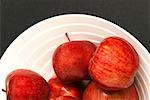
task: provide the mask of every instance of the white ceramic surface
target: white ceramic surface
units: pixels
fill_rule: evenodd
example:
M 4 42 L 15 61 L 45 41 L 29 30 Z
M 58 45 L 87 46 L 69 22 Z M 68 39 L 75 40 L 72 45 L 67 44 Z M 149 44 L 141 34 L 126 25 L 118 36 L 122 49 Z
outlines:
M 131 35 L 126 31 L 118 26 L 110 22 L 100 18 L 88 15 L 78 14 L 66 14 L 68 15 L 63 15 L 47 19 L 36 24 L 25 31 L 16 39 L 13 42 L 8 48 L 4 54 L 1 59 L 0 66 L 1 70 L 0 71 L 0 89 L 3 88 L 5 89 L 5 79 L 8 73 L 14 70 L 19 68 L 23 68 L 30 69 L 39 73 L 40 74 L 47 80 L 54 75 L 54 74 L 51 62 L 52 55 L 56 47 L 61 44 L 67 41 L 68 41 L 65 36 L 66 31 L 67 32 L 72 40 L 89 40 L 95 43 L 96 44 L 100 43 L 101 40 L 106 37 L 115 35 L 123 38 L 129 41 L 134 47 L 137 51 L 139 55 L 140 59 L 140 67 L 136 76 L 135 81 L 136 86 L 139 94 L 140 100 L 150 100 L 150 55 L 149 53 L 140 42 Z M 5 100 L 6 98 L 6 94 L 0 91 L 0 100 Z

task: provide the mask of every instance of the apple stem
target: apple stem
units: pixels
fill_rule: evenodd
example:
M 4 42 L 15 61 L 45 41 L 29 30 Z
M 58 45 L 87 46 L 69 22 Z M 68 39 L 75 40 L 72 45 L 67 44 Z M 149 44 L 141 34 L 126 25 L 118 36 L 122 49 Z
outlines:
M 69 42 L 71 41 L 68 35 L 68 33 L 65 33 L 66 36 Z
M 6 92 L 6 90 L 2 89 L 3 92 Z

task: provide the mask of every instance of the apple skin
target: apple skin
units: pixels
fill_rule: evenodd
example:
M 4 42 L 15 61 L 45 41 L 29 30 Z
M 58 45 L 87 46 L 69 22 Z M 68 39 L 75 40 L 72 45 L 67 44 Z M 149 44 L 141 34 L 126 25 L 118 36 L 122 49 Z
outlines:
M 89 66 L 89 73 L 94 82 L 98 84 L 97 85 L 103 89 L 108 90 L 118 90 L 129 87 L 133 82 L 134 81 L 134 77 L 138 69 L 139 65 L 139 58 L 137 53 L 130 43 L 123 39 L 119 37 L 109 37 L 105 39 L 104 39 L 97 48 L 97 49 L 94 56 L 91 58 Z
M 78 83 L 80 82 L 76 83 L 66 83 L 62 82 L 59 78 L 55 77 L 51 78 L 48 82 L 50 87 L 50 93 L 49 100 L 81 100 L 82 98 L 83 91 L 82 84 Z
M 83 100 L 138 100 L 138 95 L 135 87 L 133 83 L 130 87 L 129 87 L 122 90 L 116 91 L 109 91 L 103 90 L 97 86 L 94 82 L 91 82 L 85 90 L 83 96 Z
M 23 69 L 18 69 L 14 71 L 9 74 L 6 79 L 6 88 L 7 100 L 48 100 L 49 96 L 50 89 L 48 84 L 45 80 L 45 79 L 35 72 L 29 70 Z
M 58 78 L 59 77 L 62 81 L 69 82 L 67 83 L 77 81 L 90 79 L 89 72 L 88 74 L 89 61 L 93 55 L 96 49 L 96 46 L 92 43 L 88 41 L 71 41 L 63 44 L 58 47 L 57 48 L 54 53 L 52 63 L 53 63 L 53 67 L 55 72 Z
M 56 98 L 51 98 L 48 100 L 78 100 L 70 96 L 60 96 Z

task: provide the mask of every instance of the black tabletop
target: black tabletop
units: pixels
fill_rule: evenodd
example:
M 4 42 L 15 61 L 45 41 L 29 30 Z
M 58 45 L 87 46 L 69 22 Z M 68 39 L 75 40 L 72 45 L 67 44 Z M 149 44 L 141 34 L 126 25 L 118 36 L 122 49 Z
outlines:
M 134 36 L 150 51 L 150 33 L 149 26 L 150 16 L 148 12 L 148 9 L 150 9 L 149 5 L 148 7 L 149 0 L 1 0 L 1 6 L 2 10 L 1 17 L 1 50 L 1 55 L 3 54 L 6 49 L 15 38 L 25 30 L 29 27 L 38 22 L 47 18 L 58 15 L 64 14 L 77 13 L 88 14 L 104 18 L 117 24 L 122 27 L 128 31 Z

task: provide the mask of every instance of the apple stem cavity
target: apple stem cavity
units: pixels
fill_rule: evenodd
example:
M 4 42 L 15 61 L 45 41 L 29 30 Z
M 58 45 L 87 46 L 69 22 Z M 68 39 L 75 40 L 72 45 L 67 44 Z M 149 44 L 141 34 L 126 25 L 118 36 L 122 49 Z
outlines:
M 65 33 L 66 36 L 69 42 L 71 41 L 68 35 L 68 33 Z
M 3 92 L 6 92 L 6 90 L 2 89 Z

